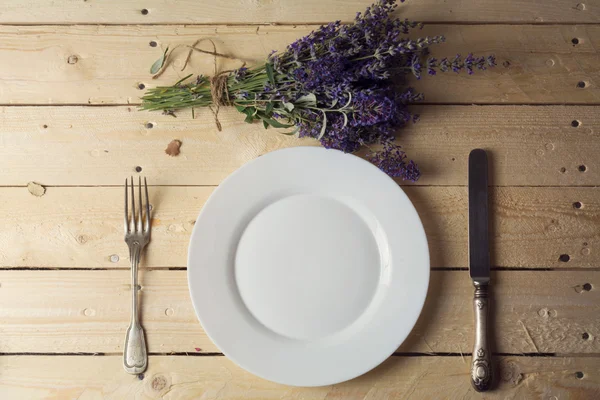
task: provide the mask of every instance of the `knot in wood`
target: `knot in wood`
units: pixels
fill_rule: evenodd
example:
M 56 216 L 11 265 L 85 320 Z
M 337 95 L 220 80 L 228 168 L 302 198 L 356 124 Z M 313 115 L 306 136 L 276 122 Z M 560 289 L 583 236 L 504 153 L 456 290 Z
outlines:
M 151 383 L 152 387 L 152 389 L 156 391 L 160 391 L 164 389 L 167 385 L 167 381 L 165 377 L 161 375 L 158 375 L 153 378 Z

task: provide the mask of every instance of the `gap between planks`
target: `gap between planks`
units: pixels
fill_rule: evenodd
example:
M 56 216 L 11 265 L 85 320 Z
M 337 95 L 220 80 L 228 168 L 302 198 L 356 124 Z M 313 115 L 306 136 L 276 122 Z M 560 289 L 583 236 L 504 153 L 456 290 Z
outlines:
M 522 267 L 491 267 L 491 271 L 525 271 L 548 272 L 600 272 L 600 267 L 596 268 L 544 268 Z M 0 271 L 105 271 L 114 270 L 120 268 L 108 268 L 104 267 L 98 268 L 56 267 L 32 267 L 22 266 L 20 267 L 0 267 Z M 139 267 L 145 271 L 187 271 L 187 267 Z M 469 267 L 431 267 L 429 271 L 468 271 Z
M 216 22 L 196 23 L 175 22 L 139 23 L 141 22 L 121 23 L 100 22 L 94 23 L 83 22 L 79 23 L 21 23 L 1 22 L 0 26 L 25 27 L 73 27 L 80 26 L 101 27 L 105 26 L 112 27 L 142 26 L 147 27 L 176 26 L 197 27 L 201 28 L 206 27 L 212 27 L 216 25 L 226 28 L 251 27 L 287 27 L 320 26 L 332 21 L 325 22 L 323 21 L 303 21 L 301 22 L 264 22 L 258 23 L 250 22 L 232 23 L 234 22 L 220 23 Z M 543 26 L 550 27 L 554 26 L 591 25 L 600 25 L 600 21 L 543 22 L 518 22 L 506 20 L 486 21 L 437 21 L 419 20 L 422 24 L 429 26 L 434 26 L 438 25 L 445 26 L 475 26 L 486 25 L 493 26 L 497 25 L 518 26 Z M 352 22 L 351 20 L 341 21 L 342 24 L 348 24 Z
M 0 356 L 63 356 L 94 357 L 118 356 L 123 354 L 119 352 L 69 352 L 62 353 L 40 352 L 0 352 Z M 416 352 L 394 352 L 389 357 L 471 357 L 473 353 L 467 352 L 463 353 L 441 352 L 428 353 Z M 223 353 L 218 352 L 208 353 L 180 352 L 167 352 L 163 353 L 155 352 L 151 352 L 147 355 L 157 357 L 164 356 L 169 357 L 174 356 L 179 357 L 183 356 L 190 357 L 226 357 Z M 492 356 L 503 357 L 558 357 L 562 356 L 558 353 L 507 353 L 493 352 Z M 573 357 L 600 357 L 598 354 L 584 354 L 569 354 L 564 356 Z
M 417 103 L 410 103 L 409 106 L 443 106 L 482 107 L 491 106 L 489 107 L 508 106 L 543 107 L 562 106 L 567 107 L 596 106 L 600 106 L 600 102 L 559 102 L 535 103 L 501 102 L 476 102 L 468 103 L 440 102 L 421 102 Z M 139 106 L 142 102 L 116 103 L 105 103 L 107 104 L 82 102 L 80 103 L 53 103 L 49 104 L 29 103 L 0 103 L 0 107 L 11 107 L 15 108 L 22 107 L 37 107 L 41 108 L 48 107 L 80 107 L 101 108 L 135 106 Z M 195 107 L 200 110 L 203 107 Z M 137 110 L 142 112 L 144 110 Z

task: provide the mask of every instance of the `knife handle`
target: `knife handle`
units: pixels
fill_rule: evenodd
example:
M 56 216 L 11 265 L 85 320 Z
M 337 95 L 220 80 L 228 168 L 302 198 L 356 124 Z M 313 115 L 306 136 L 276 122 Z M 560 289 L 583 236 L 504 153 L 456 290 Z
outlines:
M 475 283 L 475 289 L 473 305 L 474 305 L 475 325 L 475 337 L 471 368 L 471 381 L 472 385 L 476 391 L 481 392 L 487 391 L 490 389 L 492 382 L 491 353 L 488 345 L 487 324 L 489 304 L 488 289 L 488 285 Z

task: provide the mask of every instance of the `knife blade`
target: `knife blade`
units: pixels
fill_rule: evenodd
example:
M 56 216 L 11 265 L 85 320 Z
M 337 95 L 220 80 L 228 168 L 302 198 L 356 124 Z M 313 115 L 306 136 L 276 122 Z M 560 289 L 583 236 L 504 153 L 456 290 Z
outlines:
M 475 321 L 475 336 L 471 368 L 471 384 L 479 393 L 490 389 L 492 382 L 491 353 L 488 343 L 487 325 L 489 305 L 488 288 L 490 281 L 490 265 L 488 219 L 488 161 L 486 152 L 481 149 L 474 149 L 469 155 L 468 178 L 469 208 L 469 273 L 475 287 L 473 304 Z
M 474 149 L 469 156 L 469 173 L 468 177 L 469 209 L 469 267 L 470 275 L 473 281 L 482 284 L 489 283 L 490 275 L 489 241 L 488 228 L 488 164 L 487 155 L 485 151 L 481 149 Z

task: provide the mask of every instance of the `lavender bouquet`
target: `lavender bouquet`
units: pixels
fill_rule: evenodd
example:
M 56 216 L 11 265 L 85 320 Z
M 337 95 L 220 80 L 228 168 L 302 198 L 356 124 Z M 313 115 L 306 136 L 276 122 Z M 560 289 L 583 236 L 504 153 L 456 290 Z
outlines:
M 395 141 L 396 129 L 419 118 L 408 110 L 407 104 L 423 99 L 423 95 L 406 86 L 404 78 L 410 73 L 420 80 L 422 74 L 434 75 L 439 72 L 464 70 L 471 75 L 476 68 L 482 70 L 495 65 L 495 57 L 459 57 L 438 60 L 428 55 L 428 46 L 445 41 L 443 36 L 410 39 L 406 36 L 413 28 L 421 28 L 423 24 L 391 17 L 396 5 L 396 0 L 380 0 L 362 13 L 358 13 L 353 23 L 344 25 L 337 21 L 321 27 L 289 45 L 283 53 L 272 52 L 264 64 L 248 68 L 244 67 L 209 77 L 201 75 L 188 82 L 189 75 L 172 86 L 149 89 L 142 100 L 141 110 L 160 110 L 171 115 L 177 109 L 200 107 L 212 107 L 219 130 L 220 126 L 216 115 L 219 106 L 231 105 L 244 115 L 247 123 L 262 121 L 265 128 L 280 128 L 284 134 L 315 138 L 325 147 L 351 152 L 366 146 L 368 159 L 389 175 L 416 182 L 420 175 L 419 169 Z M 168 49 L 152 68 L 151 73 L 161 72 L 168 54 Z M 215 52 L 207 52 L 216 56 L 224 56 Z

